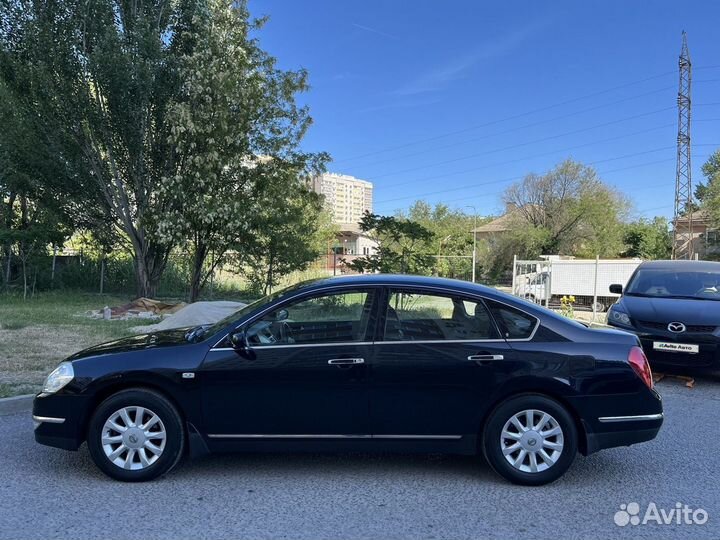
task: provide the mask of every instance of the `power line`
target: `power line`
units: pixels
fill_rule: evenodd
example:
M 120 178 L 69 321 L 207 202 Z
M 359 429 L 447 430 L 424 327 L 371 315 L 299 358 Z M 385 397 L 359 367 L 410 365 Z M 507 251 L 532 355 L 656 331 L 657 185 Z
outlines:
M 490 168 L 501 165 L 516 164 L 527 160 L 559 153 L 562 153 L 577 149 L 602 143 L 609 142 L 645 133 L 675 126 L 674 122 L 655 127 L 609 138 L 591 141 L 590 142 L 542 153 L 504 161 L 482 166 L 446 174 L 388 184 L 384 184 L 378 187 L 384 189 L 390 187 L 395 187 L 410 184 L 418 184 L 430 180 L 474 172 Z
M 381 204 L 414 198 L 421 198 L 429 195 L 433 195 L 480 186 L 516 181 L 523 179 L 527 175 L 522 175 L 476 184 L 466 185 L 447 190 L 443 190 L 406 197 L 378 201 L 376 204 Z M 598 176 L 659 164 L 675 161 L 675 158 L 670 158 L 641 163 L 603 171 L 598 171 Z M 439 201 L 443 203 L 447 203 L 493 196 L 501 195 L 504 191 L 485 193 L 481 195 L 465 195 L 459 198 Z M 631 155 L 629 155 L 592 162 L 597 163 L 625 158 Z M 665 184 L 654 184 L 647 188 L 660 187 Z M 702 159 L 708 157 L 708 154 L 695 156 Z M 646 154 L 650 152 L 642 152 L 638 154 Z M 675 147 L 673 146 L 664 148 L 667 149 Z M 668 186 L 673 184 L 667 184 Z
M 675 73 L 675 71 L 669 71 L 641 79 L 595 92 L 542 107 L 515 115 L 465 128 L 448 132 L 438 135 L 421 139 L 406 143 L 344 158 L 334 161 L 335 164 L 343 163 L 370 156 L 401 149 L 420 144 L 437 140 L 454 135 L 468 132 L 477 129 L 494 125 L 528 116 L 580 101 L 646 82 L 664 77 Z M 695 70 L 703 70 L 720 68 L 720 65 L 709 65 L 711 66 L 696 67 Z
M 449 148 L 498 136 L 519 131 L 537 126 L 554 122 L 589 112 L 618 104 L 624 102 L 645 97 L 657 93 L 666 91 L 674 88 L 674 86 L 669 86 L 660 89 L 606 103 L 548 119 L 538 121 L 502 131 L 489 133 L 481 136 L 436 147 L 432 147 L 434 151 Z M 370 167 L 418 155 L 422 155 L 428 153 L 425 151 L 419 151 L 374 162 L 363 165 L 366 167 Z
M 399 145 L 344 158 L 340 160 L 335 161 L 335 163 L 341 163 L 385 152 L 392 151 L 422 143 L 429 142 L 450 136 L 471 131 L 477 129 L 494 125 L 504 122 L 513 120 L 541 112 L 600 95 L 652 80 L 667 76 L 674 73 L 674 70 L 656 75 L 596 92 L 588 94 L 532 110 L 508 117 L 461 129 Z
M 517 148 L 543 142 L 597 129 L 601 127 L 605 127 L 644 117 L 674 109 L 674 105 L 652 111 L 599 124 L 563 133 L 537 139 L 523 143 L 512 145 L 497 149 L 468 155 L 443 161 L 384 174 L 382 175 L 374 175 L 373 180 L 393 175 L 422 170 L 427 168 L 456 162 Z
M 510 180 L 515 180 L 525 178 L 525 174 L 518 177 L 513 177 L 495 181 L 480 183 L 467 184 L 447 189 L 413 195 L 406 196 L 378 201 L 377 204 L 379 204 L 412 198 L 445 193 L 469 188 L 480 185 L 480 186 L 504 182 Z M 667 146 L 661 148 L 640 152 L 625 155 L 587 163 L 591 165 L 608 161 L 627 158 L 663 150 L 666 150 L 674 148 L 674 146 Z

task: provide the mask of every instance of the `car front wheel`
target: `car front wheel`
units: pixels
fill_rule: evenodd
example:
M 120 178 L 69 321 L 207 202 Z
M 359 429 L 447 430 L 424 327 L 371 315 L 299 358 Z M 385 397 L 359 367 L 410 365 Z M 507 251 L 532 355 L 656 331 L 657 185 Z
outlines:
M 566 472 L 572 463 L 577 452 L 577 430 L 573 419 L 565 408 L 554 400 L 541 395 L 528 394 L 512 398 L 502 403 L 493 411 L 488 419 L 483 435 L 483 449 L 485 457 L 493 469 L 502 476 L 513 483 L 525 485 L 540 485 L 549 483 L 557 479 Z
M 123 481 L 144 481 L 153 479 L 170 471 L 179 461 L 183 454 L 185 439 L 182 420 L 174 406 L 162 394 L 146 389 L 129 389 L 117 393 L 104 400 L 97 408 L 90 422 L 87 441 L 90 454 L 96 465 L 105 473 L 112 478 Z

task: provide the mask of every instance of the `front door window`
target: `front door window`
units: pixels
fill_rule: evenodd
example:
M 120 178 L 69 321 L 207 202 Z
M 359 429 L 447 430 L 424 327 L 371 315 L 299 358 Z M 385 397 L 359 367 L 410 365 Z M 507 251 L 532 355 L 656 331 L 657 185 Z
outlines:
M 375 294 L 374 290 L 358 290 L 327 294 L 302 299 L 281 306 L 250 325 L 246 332 L 249 343 L 252 347 L 278 345 L 359 342 L 365 341 Z

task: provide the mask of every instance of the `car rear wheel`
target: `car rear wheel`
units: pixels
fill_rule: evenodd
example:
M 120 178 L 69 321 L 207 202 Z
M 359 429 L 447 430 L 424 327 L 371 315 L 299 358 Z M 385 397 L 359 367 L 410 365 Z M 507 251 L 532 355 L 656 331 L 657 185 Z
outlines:
M 131 389 L 119 392 L 104 400 L 96 410 L 90 422 L 87 439 L 90 455 L 97 466 L 110 477 L 123 481 L 144 481 L 153 479 L 170 471 L 179 461 L 183 454 L 185 437 L 182 419 L 174 406 L 162 394 L 146 389 Z
M 487 421 L 483 435 L 483 449 L 485 457 L 493 469 L 502 476 L 513 483 L 525 485 L 541 485 L 554 481 L 565 473 L 572 463 L 577 452 L 577 430 L 573 419 L 565 408 L 554 400 L 541 395 L 527 394 L 505 400 L 491 414 Z

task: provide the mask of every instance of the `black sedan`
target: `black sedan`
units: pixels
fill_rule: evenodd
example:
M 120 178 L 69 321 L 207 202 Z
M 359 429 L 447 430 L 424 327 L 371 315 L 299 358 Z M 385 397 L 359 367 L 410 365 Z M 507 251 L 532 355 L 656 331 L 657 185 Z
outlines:
M 324 279 L 300 284 L 255 302 L 215 325 L 132 337 L 84 350 L 61 363 L 48 377 L 44 389 L 34 400 L 35 439 L 40 443 L 75 451 L 85 440 L 95 464 L 112 478 L 128 481 L 150 480 L 169 471 L 185 456 L 220 451 L 401 451 L 482 454 L 497 472 L 514 483 L 537 485 L 555 480 L 569 468 L 579 450 L 585 456 L 601 449 L 647 441 L 655 437 L 663 421 L 661 398 L 654 389 L 650 369 L 636 336 L 616 330 L 593 330 L 550 311 L 486 287 L 454 280 L 388 275 L 374 275 Z
M 638 335 L 651 364 L 664 370 L 683 371 L 703 371 L 720 373 L 720 263 L 703 261 L 652 261 L 642 263 L 633 274 L 624 290 L 621 284 L 612 285 L 610 291 L 624 295 L 608 311 L 608 324 Z

